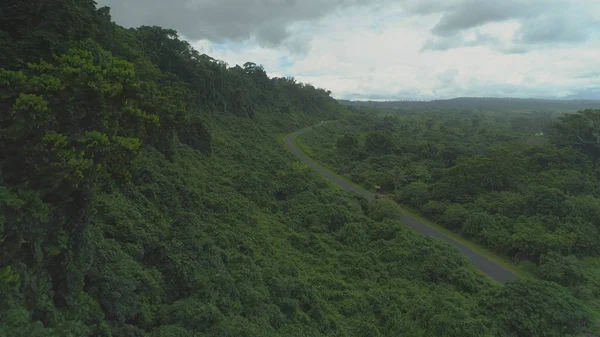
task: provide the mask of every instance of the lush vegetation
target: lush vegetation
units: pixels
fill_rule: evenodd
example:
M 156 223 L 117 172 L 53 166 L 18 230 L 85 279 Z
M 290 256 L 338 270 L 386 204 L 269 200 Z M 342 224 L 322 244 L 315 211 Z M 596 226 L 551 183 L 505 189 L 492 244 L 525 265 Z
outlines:
M 598 304 L 600 296 L 600 220 L 599 134 L 600 110 L 586 110 L 566 114 L 550 122 L 535 115 L 453 110 L 449 108 L 444 112 L 385 114 L 370 110 L 357 110 L 353 116 L 342 121 L 328 124 L 302 136 L 301 141 L 310 148 L 314 157 L 367 188 L 378 189 L 398 202 L 418 209 L 444 226 L 520 263 L 540 278 L 569 288 L 575 297 Z
M 172 30 L 155 27 L 125 29 L 111 22 L 108 8 L 97 9 L 92 1 L 10 1 L 0 4 L 0 276 L 0 336 L 146 336 L 151 337 L 206 336 L 563 336 L 584 331 L 591 321 L 587 312 L 567 291 L 553 283 L 526 279 L 501 287 L 473 270 L 469 262 L 450 246 L 415 234 L 398 223 L 385 203 L 370 204 L 333 188 L 285 152 L 279 136 L 321 120 L 339 118 L 349 113 L 323 90 L 295 82 L 293 78 L 268 78 L 263 68 L 252 63 L 233 67 L 196 52 Z

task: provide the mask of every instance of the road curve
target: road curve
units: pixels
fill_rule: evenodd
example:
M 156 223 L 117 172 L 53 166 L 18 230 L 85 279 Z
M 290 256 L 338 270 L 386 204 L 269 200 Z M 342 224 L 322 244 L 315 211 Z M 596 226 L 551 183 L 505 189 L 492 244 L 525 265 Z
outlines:
M 403 223 L 417 232 L 427 236 L 438 238 L 451 244 L 458 248 L 462 253 L 471 259 L 475 267 L 496 281 L 503 284 L 508 281 L 516 279 L 516 275 L 505 268 L 488 259 L 482 255 L 434 228 L 423 223 L 411 217 L 406 216 L 398 219 Z M 375 198 L 375 194 L 363 189 L 354 186 L 336 176 L 325 169 L 309 157 L 296 146 L 295 141 L 296 137 L 306 132 L 315 126 L 311 126 L 289 134 L 285 139 L 286 146 L 296 157 L 329 180 L 345 190 L 358 194 L 366 199 L 371 200 Z

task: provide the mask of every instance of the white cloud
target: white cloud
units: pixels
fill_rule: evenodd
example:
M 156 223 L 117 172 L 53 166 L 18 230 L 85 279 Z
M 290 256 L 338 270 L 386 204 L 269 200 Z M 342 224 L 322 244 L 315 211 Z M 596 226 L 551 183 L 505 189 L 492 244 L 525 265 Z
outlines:
M 541 13 L 535 18 L 512 17 L 506 14 L 489 22 L 479 22 L 464 29 L 456 30 L 447 35 L 439 35 L 433 29 L 440 26 L 440 22 L 455 23 L 444 18 L 444 13 L 424 7 L 406 7 L 401 4 L 384 5 L 370 7 L 354 7 L 332 13 L 316 21 L 297 22 L 287 28 L 289 35 L 279 46 L 267 48 L 252 40 L 246 41 L 240 50 L 213 49 L 207 40 L 192 42 L 195 47 L 212 56 L 233 65 L 252 61 L 263 65 L 271 76 L 293 76 L 300 80 L 332 91 L 334 97 L 348 99 L 430 99 L 463 96 L 562 97 L 600 87 L 600 76 L 595 76 L 600 55 L 600 43 L 597 27 L 577 24 L 577 31 L 559 32 L 560 28 L 566 28 L 570 21 L 563 20 L 560 27 L 554 27 L 556 34 L 561 33 L 554 42 L 543 30 L 545 25 L 560 13 Z M 600 18 L 600 5 L 590 0 L 569 1 L 569 18 L 573 19 L 573 8 L 586 9 L 581 18 Z M 280 65 L 280 59 L 283 55 L 294 63 L 291 67 Z M 529 22 L 538 26 L 523 26 Z M 454 1 L 455 6 L 465 1 Z

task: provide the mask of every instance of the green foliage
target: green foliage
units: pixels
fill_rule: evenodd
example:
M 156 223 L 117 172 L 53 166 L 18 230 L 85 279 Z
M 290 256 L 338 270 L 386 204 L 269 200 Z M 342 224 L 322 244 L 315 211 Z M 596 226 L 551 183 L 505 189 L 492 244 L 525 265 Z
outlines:
M 399 220 L 403 215 L 396 203 L 392 200 L 388 199 L 376 199 L 370 202 L 369 209 L 369 216 L 377 221 L 382 221 L 388 219 Z
M 417 181 L 419 182 L 413 182 L 402 188 L 398 194 L 395 198 L 397 201 L 409 204 L 418 207 L 422 207 L 429 199 L 429 185 L 423 182 Z
M 101 64 L 94 63 L 91 53 L 83 50 L 71 49 L 69 53 L 55 58 L 56 64 L 47 63 L 29 64 L 28 76 L 21 72 L 3 71 L 0 75 L 3 81 L 13 88 L 2 93 L 2 101 L 11 107 L 1 118 L 4 128 L 0 136 L 2 151 L 5 183 L 14 184 L 25 184 L 41 191 L 44 199 L 63 199 L 74 191 L 89 188 L 97 182 L 97 177 L 104 175 L 127 178 L 131 169 L 130 165 L 139 148 L 139 141 L 135 137 L 143 136 L 126 122 L 142 125 L 158 121 L 157 117 L 144 114 L 131 105 L 127 92 L 136 85 L 133 65 L 122 60 L 110 57 Z
M 497 323 L 505 332 L 501 336 L 563 336 L 572 335 L 583 332 L 585 328 L 589 323 L 589 319 L 582 308 L 570 295 L 565 289 L 553 283 L 533 280 L 519 280 L 508 284 L 491 295 L 485 298 L 485 308 L 497 317 Z
M 342 121 L 328 124 L 300 137 L 309 146 L 314 157 L 367 188 L 377 183 L 397 201 L 419 209 L 448 228 L 513 259 L 517 263 L 532 264 L 531 271 L 542 279 L 555 282 L 570 289 L 571 294 L 592 304 L 599 299 L 589 291 L 599 280 L 592 267 L 581 262 L 585 258 L 598 259 L 600 241 L 599 210 L 598 154 L 594 141 L 597 110 L 586 110 L 565 115 L 556 120 L 550 120 L 547 114 L 473 110 L 455 111 L 450 104 L 443 111 L 440 101 L 438 109 L 420 112 L 405 110 L 400 114 L 389 111 L 357 109 Z M 360 156 L 351 160 L 331 149 L 349 134 L 357 135 Z M 532 121 L 526 128 L 516 130 L 515 123 L 524 119 Z M 555 130 L 547 136 L 539 135 L 539 131 L 548 131 L 550 126 Z M 538 121 L 545 129 L 531 129 Z
M 387 154 L 391 154 L 393 151 L 393 144 L 389 137 L 385 132 L 381 131 L 375 131 L 366 135 L 365 140 L 365 151 L 368 153 L 384 155 Z
M 574 287 L 584 283 L 583 269 L 580 263 L 575 256 L 570 256 L 564 257 L 554 251 L 542 256 L 539 271 L 540 277 L 545 280 L 552 281 L 564 285 Z
M 587 109 L 574 113 L 562 116 L 559 123 L 555 124 L 554 131 L 552 135 L 553 141 L 560 145 L 572 146 L 595 159 L 600 158 L 600 130 L 598 125 L 600 122 L 600 110 Z
M 397 209 L 388 198 L 371 204 L 335 189 L 283 151 L 277 135 L 343 115 L 361 121 L 330 97 L 330 92 L 287 78 L 269 78 L 261 66 L 250 62 L 232 67 L 195 51 L 172 30 L 159 27 L 122 28 L 111 21 L 108 8 L 96 9 L 94 1 L 14 1 L 0 10 L 0 336 L 387 336 L 401 334 L 413 336 L 469 336 L 502 335 L 538 316 L 525 307 L 515 323 L 508 322 L 513 308 L 493 295 L 496 290 L 460 253 L 446 244 L 408 232 L 398 221 Z M 458 225 L 472 205 L 428 202 L 432 195 L 445 195 L 434 183 L 463 154 L 483 154 L 464 146 L 433 146 L 431 139 L 411 144 L 398 141 L 423 129 L 390 116 L 365 122 L 365 129 L 336 135 L 330 148 L 354 176 L 394 192 L 405 186 L 412 192 L 401 199 L 418 206 L 429 205 L 432 214 L 447 215 Z M 580 288 L 579 296 L 596 295 L 586 280 L 595 280 L 591 262 L 582 263 L 547 252 L 587 254 L 597 241 L 579 239 L 595 232 L 596 199 L 575 194 L 587 172 L 574 169 L 559 183 L 531 190 L 524 203 L 514 202 L 540 223 L 522 237 L 509 233 L 510 249 L 529 254 L 528 246 L 535 245 L 542 277 Z M 488 170 L 496 193 L 507 193 L 527 179 L 508 179 L 505 175 L 523 171 L 502 161 L 523 159 L 502 148 L 494 156 L 476 159 Z M 567 332 L 585 324 L 585 316 L 569 298 L 554 299 L 543 289 L 537 291 L 553 301 L 543 317 L 550 326 L 565 322 Z M 570 218 L 569 226 L 546 228 L 554 213 L 548 209 L 556 202 L 566 202 L 561 212 L 583 209 L 585 216 Z M 515 216 L 474 217 L 466 231 L 478 237 L 481 219 L 493 221 L 501 231 Z M 537 163 L 558 170 L 568 170 L 553 151 L 540 153 Z M 470 196 L 489 209 L 505 210 L 484 194 Z M 480 137 L 490 142 L 511 137 L 491 132 Z M 522 306 L 517 289 L 505 296 Z M 494 312 L 486 308 L 487 297 L 499 302 Z M 546 174 L 540 181 L 551 181 L 563 171 Z M 432 131 L 438 126 L 433 119 L 426 127 Z M 564 318 L 554 311 L 571 310 Z M 451 132 L 456 122 L 442 125 Z M 463 139 L 464 134 L 454 133 L 452 139 Z M 404 130 L 400 139 L 393 131 Z M 582 183 L 596 184 L 591 177 Z

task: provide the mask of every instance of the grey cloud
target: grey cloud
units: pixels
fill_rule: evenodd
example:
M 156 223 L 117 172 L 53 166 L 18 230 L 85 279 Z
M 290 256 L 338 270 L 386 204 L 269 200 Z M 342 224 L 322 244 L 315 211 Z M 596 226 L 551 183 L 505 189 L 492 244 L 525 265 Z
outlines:
M 503 45 L 499 44 L 495 46 L 493 46 L 495 50 L 499 51 L 506 54 L 525 54 L 532 50 L 530 46 L 522 45 L 510 44 L 512 45 Z
M 454 2 L 440 9 L 432 5 L 432 2 L 426 2 L 419 7 L 413 9 L 420 14 L 442 13 L 440 20 L 431 30 L 433 36 L 423 44 L 422 50 L 447 50 L 455 48 L 483 45 L 505 53 L 524 53 L 536 48 L 545 48 L 553 46 L 578 43 L 587 40 L 594 25 L 584 8 L 576 6 L 573 2 L 567 3 L 563 1 L 550 0 L 546 1 L 536 0 L 527 1 L 509 0 L 497 1 L 463 0 Z M 503 42 L 496 38 L 479 32 L 480 27 L 489 23 L 506 21 L 515 20 L 521 25 L 509 43 Z M 477 36 L 475 40 L 465 38 L 466 32 L 474 32 Z
M 449 0 L 440 2 L 435 0 L 410 0 L 405 3 L 407 12 L 412 14 L 423 15 L 438 13 L 443 13 L 465 1 L 463 0 Z
M 561 13 L 560 15 L 546 15 L 535 18 L 525 23 L 521 27 L 516 33 L 515 39 L 517 43 L 530 44 L 539 44 L 559 42 L 562 43 L 575 43 L 585 41 L 590 35 L 586 32 L 586 28 L 581 21 L 582 17 L 568 17 Z
M 475 27 L 492 22 L 503 21 L 512 18 L 525 16 L 532 11 L 534 6 L 531 3 L 525 6 L 514 1 L 486 1 L 475 0 L 471 1 L 466 1 L 443 14 L 437 25 L 433 28 L 431 32 L 436 35 L 451 35 L 463 30 Z
M 142 25 L 156 25 L 175 29 L 190 40 L 207 39 L 217 43 L 235 40 L 239 41 L 251 38 L 264 47 L 283 45 L 294 53 L 305 53 L 309 46 L 310 34 L 292 29 L 295 23 L 315 20 L 339 10 L 356 6 L 384 9 L 386 4 L 393 4 L 394 0 L 170 0 L 98 0 L 99 4 L 109 6 L 116 22 L 127 27 L 136 27 Z M 593 26 L 586 18 L 585 11 L 563 0 L 500 0 L 496 1 L 478 0 L 399 0 L 406 15 L 442 14 L 440 20 L 431 30 L 432 38 L 424 43 L 422 50 L 446 50 L 459 47 L 484 45 L 506 53 L 523 53 L 535 47 L 542 47 L 557 43 L 573 43 L 585 40 L 588 36 L 586 30 Z M 494 37 L 479 34 L 475 40 L 465 38 L 464 33 L 476 31 L 486 23 L 517 19 L 522 25 L 510 45 L 505 45 Z
M 405 6 L 407 11 L 412 14 L 422 15 L 435 14 L 441 14 L 441 17 L 436 25 L 432 28 L 431 32 L 436 35 L 445 36 L 453 35 L 464 30 L 477 27 L 488 23 L 502 21 L 511 19 L 535 16 L 537 12 L 544 12 L 544 6 L 548 6 L 558 1 L 556 0 L 529 0 L 525 1 L 515 0 L 487 1 L 485 0 L 405 0 Z
M 446 71 L 439 73 L 436 77 L 440 82 L 444 84 L 448 84 L 452 83 L 455 79 L 459 72 L 457 69 L 450 69 Z
M 371 93 L 353 92 L 343 93 L 338 95 L 334 94 L 335 99 L 363 100 L 383 101 L 406 100 L 411 100 L 423 98 L 427 96 L 423 94 L 420 90 L 416 89 L 406 89 L 393 93 L 386 94 L 376 93 Z M 428 96 L 429 99 L 434 97 Z
M 283 43 L 283 44 L 291 53 L 296 54 L 305 54 L 310 51 L 311 45 L 309 44 L 310 38 L 309 36 L 302 34 L 298 34 L 291 36 L 287 37 Z
M 597 78 L 600 83 L 600 71 L 594 70 L 590 70 L 588 71 L 583 71 L 578 74 L 575 75 L 574 78 L 585 79 L 593 78 Z
M 464 45 L 464 41 L 457 37 L 452 38 L 447 38 L 443 39 L 435 38 L 429 39 L 425 41 L 421 48 L 421 52 L 426 51 L 443 51 L 452 49 L 457 48 Z
M 188 38 L 193 40 L 200 39 L 208 39 L 215 42 L 222 42 L 228 40 L 243 40 L 254 36 L 259 42 L 265 45 L 278 45 L 289 36 L 288 28 L 290 24 L 303 21 L 317 19 L 338 9 L 368 3 L 368 0 L 173 0 L 169 1 L 159 0 L 99 0 L 99 5 L 111 7 L 112 16 L 116 22 L 127 27 L 136 27 L 142 25 L 156 25 L 175 29 Z
M 425 41 L 420 51 L 443 51 L 463 47 L 470 47 L 484 45 L 494 46 L 500 44 L 499 40 L 495 37 L 488 34 L 477 32 L 475 32 L 475 39 L 466 39 L 463 33 L 457 33 L 451 36 L 439 37 L 435 36 Z

